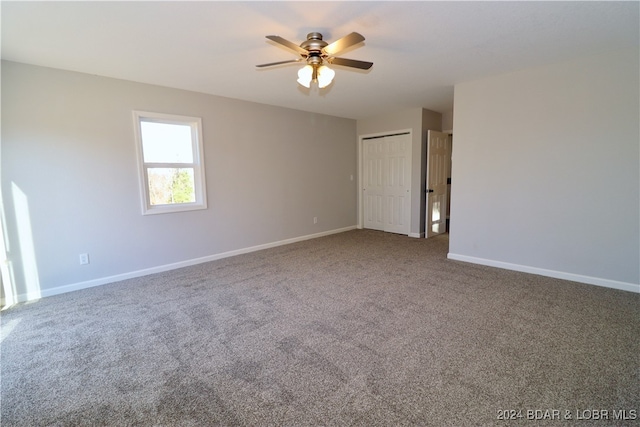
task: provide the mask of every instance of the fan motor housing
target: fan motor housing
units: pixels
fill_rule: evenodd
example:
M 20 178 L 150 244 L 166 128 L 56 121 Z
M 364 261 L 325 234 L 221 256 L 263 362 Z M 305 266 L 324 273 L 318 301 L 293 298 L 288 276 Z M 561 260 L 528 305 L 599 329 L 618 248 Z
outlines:
M 317 32 L 312 32 L 307 34 L 307 40 L 306 40 L 300 44 L 300 47 L 310 52 L 310 53 L 315 52 L 321 52 L 322 49 L 328 45 L 328 43 L 324 41 L 321 33 Z

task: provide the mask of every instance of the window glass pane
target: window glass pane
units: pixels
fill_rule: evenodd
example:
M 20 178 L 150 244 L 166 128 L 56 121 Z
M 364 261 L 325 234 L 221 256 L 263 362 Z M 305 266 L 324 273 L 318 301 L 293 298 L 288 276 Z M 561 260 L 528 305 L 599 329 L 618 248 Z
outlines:
M 173 124 L 140 121 L 144 162 L 161 163 L 193 163 L 193 153 L 191 131 L 191 125 Z
M 148 168 L 147 172 L 149 188 L 150 205 L 161 205 L 170 204 L 191 203 L 195 202 L 195 195 L 194 172 L 194 168 Z

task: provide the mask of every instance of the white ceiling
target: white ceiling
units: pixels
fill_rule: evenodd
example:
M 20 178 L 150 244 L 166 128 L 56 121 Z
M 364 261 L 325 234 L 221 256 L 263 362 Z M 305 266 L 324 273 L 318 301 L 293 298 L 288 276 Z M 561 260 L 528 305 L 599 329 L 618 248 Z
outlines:
M 2 59 L 184 89 L 262 103 L 356 119 L 408 108 L 420 107 L 442 112 L 453 110 L 453 84 L 493 75 L 606 51 L 639 46 L 639 2 L 437 2 L 423 1 L 401 2 L 364 1 L 318 2 L 296 1 L 272 2 L 212 1 L 190 2 L 1 2 Z M 329 43 L 355 30 L 366 37 L 366 42 L 337 56 L 375 62 L 369 72 L 336 66 L 335 82 L 328 89 L 305 89 L 296 84 L 298 63 L 257 70 L 255 64 L 295 59 L 297 55 L 266 39 L 265 35 L 279 35 L 299 45 L 311 31 L 320 31 Z

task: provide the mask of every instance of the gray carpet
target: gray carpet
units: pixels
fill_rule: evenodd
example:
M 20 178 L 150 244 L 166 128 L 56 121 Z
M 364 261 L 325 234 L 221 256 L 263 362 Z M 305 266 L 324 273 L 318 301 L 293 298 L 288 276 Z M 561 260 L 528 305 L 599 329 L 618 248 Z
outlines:
M 53 297 L 11 308 L 2 312 L 3 336 L 1 352 L 1 426 L 81 425 L 238 426 L 553 425 L 638 425 L 638 420 L 613 420 L 632 417 L 640 408 L 640 298 L 637 294 L 447 260 L 448 236 L 425 240 L 367 230 L 357 230 Z M 538 413 L 526 411 L 557 410 L 562 420 L 531 421 Z M 609 420 L 579 420 L 595 410 L 606 410 Z M 503 410 L 520 411 L 521 419 L 499 420 Z

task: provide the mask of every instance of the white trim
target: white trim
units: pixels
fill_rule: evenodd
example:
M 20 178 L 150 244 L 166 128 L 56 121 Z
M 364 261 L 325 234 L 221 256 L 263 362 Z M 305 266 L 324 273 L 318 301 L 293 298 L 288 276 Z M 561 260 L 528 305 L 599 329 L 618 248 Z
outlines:
M 409 233 L 408 236 L 414 238 L 424 238 L 425 236 L 425 234 L 423 233 Z
M 364 228 L 362 200 L 363 166 L 363 162 L 362 155 L 363 157 L 362 146 L 362 136 L 358 136 L 357 147 L 357 180 L 356 184 L 357 188 L 357 218 L 356 225 L 357 229 L 362 229 Z
M 486 259 L 451 253 L 448 253 L 447 258 L 453 260 L 466 262 L 516 271 L 545 276 L 560 279 L 588 284 L 632 292 L 640 293 L 640 284 L 629 283 L 583 275 L 534 267 Z
M 172 270 L 239 255 L 275 247 L 312 239 L 354 230 L 357 226 L 350 226 L 342 228 L 273 242 L 230 251 L 178 262 L 120 274 L 67 285 L 60 286 L 53 288 L 40 290 L 36 293 L 25 293 L 17 295 L 17 302 L 24 302 L 65 293 L 84 289 L 148 275 Z

